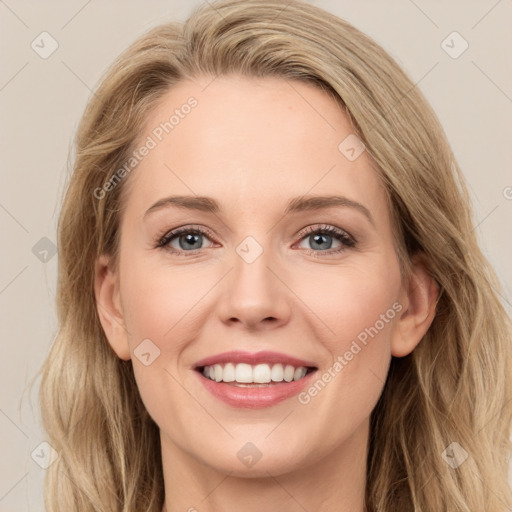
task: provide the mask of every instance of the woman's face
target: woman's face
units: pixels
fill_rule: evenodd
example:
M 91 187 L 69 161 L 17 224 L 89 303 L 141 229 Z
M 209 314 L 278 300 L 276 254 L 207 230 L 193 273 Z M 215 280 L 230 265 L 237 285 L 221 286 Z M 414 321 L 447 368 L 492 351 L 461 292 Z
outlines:
M 151 114 L 137 146 L 139 163 L 129 176 L 129 188 L 122 218 L 118 272 L 112 280 L 112 323 L 106 330 L 111 345 L 122 359 L 131 358 L 140 393 L 147 410 L 160 428 L 163 452 L 223 471 L 243 475 L 278 475 L 313 464 L 352 445 L 365 450 L 369 417 L 383 388 L 392 354 L 404 344 L 401 323 L 408 307 L 408 295 L 403 288 L 384 189 L 345 115 L 329 95 L 310 85 L 273 78 L 258 79 L 229 76 L 183 82 L 170 90 Z

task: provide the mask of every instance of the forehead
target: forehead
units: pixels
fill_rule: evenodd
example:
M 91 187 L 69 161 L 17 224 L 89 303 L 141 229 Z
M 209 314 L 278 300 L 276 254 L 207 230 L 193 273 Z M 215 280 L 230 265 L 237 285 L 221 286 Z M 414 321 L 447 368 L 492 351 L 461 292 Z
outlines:
M 167 194 L 203 195 L 217 198 L 220 204 L 228 202 L 234 207 L 257 211 L 263 206 L 284 204 L 292 197 L 308 194 L 339 193 L 363 201 L 365 197 L 378 209 L 384 207 L 384 192 L 366 150 L 355 159 L 347 158 L 344 140 L 353 145 L 354 129 L 340 106 L 328 93 L 310 84 L 278 78 L 251 78 L 236 76 L 213 77 L 205 77 L 179 83 L 168 91 L 148 115 L 144 128 L 135 147 L 151 146 L 130 176 L 130 202 L 142 208 Z

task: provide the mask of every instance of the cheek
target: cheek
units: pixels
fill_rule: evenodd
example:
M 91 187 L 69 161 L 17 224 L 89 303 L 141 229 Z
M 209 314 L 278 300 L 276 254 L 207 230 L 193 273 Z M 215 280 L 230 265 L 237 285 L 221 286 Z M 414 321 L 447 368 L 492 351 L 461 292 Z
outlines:
M 299 402 L 311 409 L 311 417 L 326 414 L 325 410 L 329 407 L 329 414 L 336 417 L 339 426 L 345 424 L 347 429 L 363 420 L 370 414 L 378 399 L 385 383 L 391 357 L 391 343 L 402 307 L 398 301 L 401 283 L 398 263 L 392 258 L 379 263 L 356 268 L 345 268 L 328 276 L 316 276 L 314 289 L 303 287 L 301 291 L 311 309 L 317 312 L 325 328 L 316 333 L 330 359 L 326 368 L 322 368 L 312 385 L 299 396 Z M 318 289 L 326 290 L 323 294 L 318 293 Z
M 199 336 L 203 322 L 197 321 L 197 315 L 201 305 L 200 300 L 215 283 L 215 277 L 204 271 L 204 279 L 198 279 L 197 274 L 182 266 L 172 268 L 165 265 L 152 264 L 142 257 L 137 262 L 135 258 L 131 261 L 125 260 L 124 279 L 121 283 L 123 310 L 129 334 L 129 340 L 135 377 L 142 401 L 153 420 L 160 426 L 165 425 L 165 430 L 173 437 L 177 439 L 184 437 L 187 431 L 204 412 L 197 403 L 191 400 L 182 382 L 184 369 L 182 354 L 188 343 Z M 150 354 L 150 364 L 146 365 L 139 358 L 141 352 Z M 140 350 L 143 339 L 146 344 L 144 351 Z
M 169 431 L 185 432 L 194 421 L 194 417 L 204 413 L 186 391 L 187 384 L 182 381 L 191 361 L 184 358 L 188 345 L 200 338 L 206 319 L 212 312 L 211 292 L 222 275 L 204 267 L 200 273 L 194 265 L 167 264 L 163 258 L 134 257 L 126 256 L 121 262 L 121 290 L 123 311 L 128 332 L 128 340 L 132 354 L 133 368 L 140 394 L 146 408 L 158 425 L 166 424 Z M 142 353 L 150 353 L 151 364 L 145 366 L 137 356 Z M 146 343 L 144 351 L 139 349 Z M 169 418 L 174 419 L 167 425 Z
M 191 320 L 200 306 L 201 297 L 205 295 L 215 284 L 214 276 L 203 271 L 204 278 L 198 278 L 197 273 L 192 271 L 192 267 L 179 266 L 172 268 L 165 265 L 148 264 L 141 260 L 126 270 L 124 282 L 121 283 L 123 300 L 123 309 L 130 337 L 130 342 L 132 349 L 139 341 L 139 337 L 154 339 L 157 344 L 165 344 L 166 350 L 173 347 L 179 347 L 180 333 L 186 328 L 186 337 L 190 338 L 193 334 L 190 329 Z
M 345 280 L 343 290 L 331 303 L 329 307 L 329 320 L 336 334 L 329 344 L 330 352 L 338 357 L 348 351 L 359 354 L 359 360 L 363 352 L 369 357 L 376 355 L 386 348 L 391 337 L 396 316 L 396 312 L 393 306 L 398 296 L 394 291 L 394 287 L 383 286 L 382 283 L 369 286 L 361 279 Z M 362 348 L 361 353 L 357 352 L 357 344 Z M 351 356 L 347 352 L 347 359 L 351 360 Z
M 329 269 L 329 272 L 317 272 L 313 279 L 309 277 L 294 285 L 306 305 L 318 315 L 317 323 L 323 324 L 323 337 L 318 333 L 323 344 L 333 357 L 339 355 L 350 349 L 351 342 L 357 340 L 369 348 L 371 339 L 382 340 L 389 339 L 398 315 L 396 302 L 400 296 L 401 282 L 398 262 L 392 258 L 368 263 Z

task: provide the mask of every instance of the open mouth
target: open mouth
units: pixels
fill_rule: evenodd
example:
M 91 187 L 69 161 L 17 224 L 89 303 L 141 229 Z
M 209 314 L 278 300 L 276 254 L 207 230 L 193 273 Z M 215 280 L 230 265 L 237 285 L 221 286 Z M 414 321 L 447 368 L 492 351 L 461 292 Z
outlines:
M 289 354 L 272 351 L 247 352 L 234 350 L 213 355 L 196 362 L 193 369 L 204 389 L 217 399 L 233 407 L 251 409 L 257 409 L 273 406 L 285 400 L 290 399 L 297 395 L 312 382 L 315 373 L 318 369 L 313 360 L 299 358 Z
M 218 383 L 224 383 L 239 387 L 267 387 L 270 385 L 274 385 L 299 381 L 318 369 L 316 367 L 306 366 L 296 366 L 278 363 L 274 364 L 265 364 L 265 363 L 253 365 L 245 363 L 229 363 L 202 366 L 194 368 L 205 378 Z

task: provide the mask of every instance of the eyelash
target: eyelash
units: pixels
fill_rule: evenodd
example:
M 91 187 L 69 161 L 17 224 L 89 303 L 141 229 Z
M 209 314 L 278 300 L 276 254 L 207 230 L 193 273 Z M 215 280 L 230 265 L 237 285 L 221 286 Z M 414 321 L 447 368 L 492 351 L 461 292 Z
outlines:
M 333 226 L 327 225 L 310 226 L 305 229 L 301 236 L 300 241 L 312 234 L 326 234 L 331 235 L 343 244 L 342 247 L 332 250 L 326 250 L 322 251 L 310 249 L 305 249 L 307 253 L 315 257 L 322 257 L 321 253 L 329 255 L 337 254 L 356 246 L 356 240 L 346 232 Z M 215 241 L 214 237 L 211 231 L 205 228 L 198 226 L 187 226 L 167 232 L 163 237 L 157 237 L 156 248 L 161 248 L 179 256 L 183 256 L 188 257 L 196 255 L 201 249 L 187 251 L 177 250 L 168 246 L 169 242 L 181 234 L 194 234 L 203 235 Z

